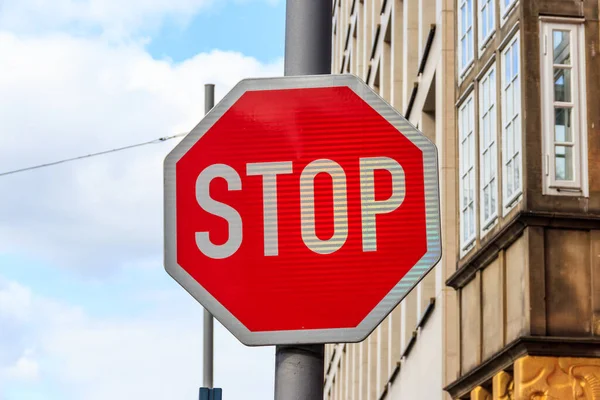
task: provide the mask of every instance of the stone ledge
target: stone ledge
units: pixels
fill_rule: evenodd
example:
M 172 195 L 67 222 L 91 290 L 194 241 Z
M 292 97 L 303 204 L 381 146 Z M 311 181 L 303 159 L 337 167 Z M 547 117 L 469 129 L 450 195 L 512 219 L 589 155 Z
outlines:
M 483 269 L 495 259 L 500 251 L 506 249 L 519 238 L 528 226 L 534 226 L 550 228 L 585 229 L 600 229 L 600 216 L 594 215 L 588 215 L 544 212 L 540 211 L 520 211 L 513 219 L 472 255 L 462 260 L 457 263 L 457 270 L 446 280 L 446 285 L 451 287 L 457 290 L 463 287 L 473 279 L 477 271 Z
M 510 343 L 497 353 L 477 367 L 468 372 L 444 388 L 453 398 L 459 398 L 467 395 L 475 388 L 484 384 L 493 378 L 500 370 L 512 370 L 515 361 L 524 356 L 577 357 L 600 357 L 600 338 L 591 337 L 585 338 L 552 337 L 538 336 L 524 336 Z

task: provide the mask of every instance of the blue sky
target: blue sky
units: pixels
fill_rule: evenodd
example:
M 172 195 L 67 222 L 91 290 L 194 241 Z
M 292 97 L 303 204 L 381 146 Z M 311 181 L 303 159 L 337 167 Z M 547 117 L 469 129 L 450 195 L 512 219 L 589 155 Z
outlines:
M 194 398 L 201 381 L 202 307 L 168 276 L 162 267 L 162 161 L 175 144 L 175 140 L 150 146 L 0 178 L 0 400 L 161 399 Z M 0 141 L 0 172 L 131 144 L 190 130 L 202 117 L 204 83 L 216 83 L 219 98 L 239 80 L 248 77 L 282 75 L 285 1 L 267 0 L 10 0 L 3 2 L 0 21 Z M 224 387 L 226 398 L 264 399 L 273 395 L 274 348 L 246 348 L 217 323 L 215 342 L 215 384 Z
M 174 21 L 167 21 L 158 34 L 153 37 L 148 47 L 150 54 L 157 58 L 168 57 L 177 62 L 184 60 L 200 52 L 207 52 L 214 48 L 238 51 L 244 54 L 252 56 L 265 63 L 283 55 L 284 49 L 285 3 L 281 1 L 276 4 L 263 3 L 259 6 L 255 3 L 249 2 L 238 4 L 227 2 L 216 6 L 212 9 L 198 15 L 186 26 L 180 26 Z

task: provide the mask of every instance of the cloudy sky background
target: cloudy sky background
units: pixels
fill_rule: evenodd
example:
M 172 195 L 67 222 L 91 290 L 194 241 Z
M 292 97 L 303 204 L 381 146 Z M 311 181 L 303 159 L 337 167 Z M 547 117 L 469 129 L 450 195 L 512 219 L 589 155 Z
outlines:
M 162 160 L 178 141 L 174 140 L 104 156 L 23 173 L 0 177 L 0 400 L 195 399 L 201 382 L 202 308 L 163 271 L 162 260 Z M 241 78 L 283 74 L 284 1 L 278 0 L 0 0 L 0 172 L 137 143 L 188 131 L 203 117 L 203 84 L 216 83 L 218 99 Z M 215 385 L 224 388 L 226 399 L 261 400 L 272 397 L 274 348 L 245 348 L 217 323 L 215 337 Z

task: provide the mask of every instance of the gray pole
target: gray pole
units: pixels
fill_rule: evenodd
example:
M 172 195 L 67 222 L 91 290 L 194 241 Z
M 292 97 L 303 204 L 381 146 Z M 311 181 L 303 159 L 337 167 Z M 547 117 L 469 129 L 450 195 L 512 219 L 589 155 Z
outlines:
M 299 75 L 331 74 L 332 12 L 332 0 L 287 0 L 286 5 L 285 57 L 284 72 L 286 76 Z
M 284 71 L 286 76 L 303 75 L 331 74 L 332 12 L 332 0 L 286 0 L 285 62 Z M 276 346 L 275 387 L 275 400 L 323 400 L 324 368 L 324 344 L 317 345 L 282 345 Z
M 213 360 L 214 362 L 213 354 L 214 350 L 213 339 L 213 316 L 204 308 L 203 329 L 203 387 L 213 389 Z M 205 84 L 205 115 L 214 107 L 214 84 Z

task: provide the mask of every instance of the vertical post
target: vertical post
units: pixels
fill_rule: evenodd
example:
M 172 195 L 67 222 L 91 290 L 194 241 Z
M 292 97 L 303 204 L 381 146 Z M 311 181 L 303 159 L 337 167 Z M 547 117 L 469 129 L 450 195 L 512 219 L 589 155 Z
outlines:
M 203 329 L 203 386 L 206 388 L 213 389 L 213 365 L 214 361 L 213 354 L 214 347 L 213 342 L 213 316 L 204 308 Z M 205 115 L 214 107 L 214 84 L 205 84 Z
M 287 0 L 286 7 L 285 53 L 284 70 L 285 76 L 302 75 L 331 74 L 332 14 L 332 0 Z M 275 387 L 275 400 L 323 400 L 324 367 L 324 344 L 316 345 L 282 345 L 276 346 Z
M 299 75 L 331 74 L 332 16 L 332 0 L 287 0 L 286 5 L 285 55 L 284 66 L 284 72 L 286 76 Z

